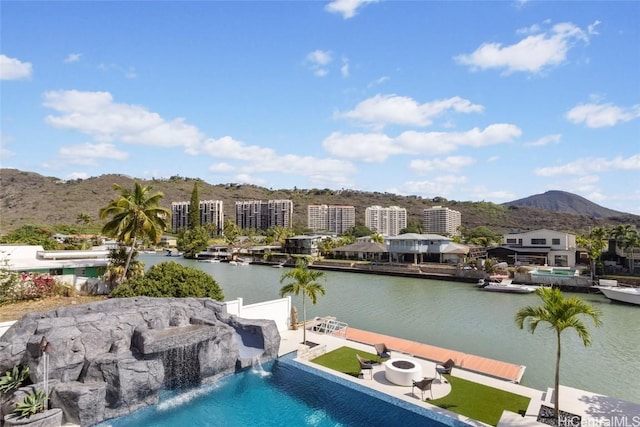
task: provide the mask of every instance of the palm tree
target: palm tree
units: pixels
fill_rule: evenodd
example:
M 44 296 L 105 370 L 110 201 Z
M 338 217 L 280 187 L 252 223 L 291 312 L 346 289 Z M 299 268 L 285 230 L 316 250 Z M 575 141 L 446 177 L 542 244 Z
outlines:
M 121 196 L 110 201 L 108 205 L 99 210 L 100 219 L 112 218 L 102 227 L 102 233 L 110 237 L 114 237 L 123 242 L 130 245 L 130 250 L 122 274 L 121 281 L 126 277 L 138 238 L 148 238 L 152 243 L 157 244 L 166 228 L 172 213 L 166 208 L 159 206 L 160 201 L 165 196 L 160 192 L 150 194 L 152 186 L 143 186 L 136 181 L 133 192 L 115 183 L 114 190 L 119 191 Z
M 306 315 L 305 298 L 308 296 L 314 306 L 317 302 L 318 295 L 325 295 L 325 290 L 323 286 L 316 281 L 324 277 L 324 272 L 315 270 L 310 270 L 305 259 L 300 258 L 296 263 L 296 267 L 282 274 L 280 281 L 282 283 L 288 279 L 292 279 L 293 281 L 283 286 L 280 291 L 280 297 L 291 294 L 296 295 L 302 294 L 303 320 L 303 343 L 306 343 Z
M 76 223 L 82 225 L 81 229 L 80 230 L 81 234 L 84 234 L 85 228 L 88 225 L 93 222 L 93 219 L 91 215 L 85 212 L 82 212 L 77 215 L 76 219 Z
M 576 236 L 576 243 L 587 251 L 587 253 L 590 263 L 591 281 L 593 284 L 596 265 L 596 261 L 600 260 L 602 253 L 608 242 L 607 237 L 609 233 L 607 230 L 601 227 L 595 226 L 590 230 L 588 235 Z
M 622 224 L 615 227 L 611 231 L 611 237 L 615 239 L 617 245 L 619 245 L 627 255 L 631 255 L 627 258 L 629 270 L 633 274 L 633 256 L 634 248 L 640 245 L 640 238 L 637 230 L 634 225 L 626 224 Z
M 559 395 L 561 348 L 561 332 L 566 329 L 575 328 L 585 347 L 591 345 L 591 336 L 580 315 L 585 315 L 592 318 L 596 327 L 600 326 L 600 312 L 583 300 L 578 297 L 565 298 L 560 290 L 555 288 L 540 287 L 536 292 L 543 302 L 541 306 L 527 306 L 519 310 L 515 316 L 515 323 L 522 330 L 526 321 L 528 330 L 533 334 L 539 323 L 545 322 L 549 323 L 549 328 L 555 331 L 557 346 L 555 380 L 554 407 L 554 415 L 559 424 Z
M 630 254 L 629 261 L 629 271 L 631 274 L 635 274 L 634 256 L 635 258 L 634 252 L 636 247 L 640 246 L 640 235 L 636 229 L 632 229 L 623 239 L 622 243 L 624 250 Z

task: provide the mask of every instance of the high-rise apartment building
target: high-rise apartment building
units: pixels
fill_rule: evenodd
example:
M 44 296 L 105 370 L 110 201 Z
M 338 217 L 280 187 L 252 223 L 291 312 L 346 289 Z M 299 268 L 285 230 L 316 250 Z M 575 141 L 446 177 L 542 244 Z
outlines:
M 343 234 L 350 228 L 355 227 L 355 207 L 342 205 L 308 205 L 308 228 L 314 231 L 329 231 L 338 234 Z
M 277 200 L 259 201 L 243 201 L 235 202 L 235 221 L 238 227 L 242 229 L 255 229 L 266 230 L 272 227 L 278 226 L 288 228 L 292 227 L 293 209 L 293 204 L 291 200 Z
M 407 227 L 407 212 L 405 208 L 401 208 L 397 206 L 384 207 L 378 206 L 372 206 L 365 209 L 365 225 L 374 232 L 387 236 L 394 236 L 399 235 L 401 230 Z
M 460 235 L 461 213 L 446 207 L 438 206 L 434 206 L 423 210 L 423 228 L 425 233 L 431 233 L 451 236 Z
M 224 226 L 223 201 L 217 200 L 206 200 L 202 201 L 199 201 L 199 211 L 200 225 L 203 226 L 211 224 L 216 231 L 216 234 L 222 234 Z M 171 206 L 172 214 L 172 228 L 173 232 L 176 232 L 183 228 L 188 228 L 189 216 L 190 202 L 186 201 L 182 202 L 173 202 Z

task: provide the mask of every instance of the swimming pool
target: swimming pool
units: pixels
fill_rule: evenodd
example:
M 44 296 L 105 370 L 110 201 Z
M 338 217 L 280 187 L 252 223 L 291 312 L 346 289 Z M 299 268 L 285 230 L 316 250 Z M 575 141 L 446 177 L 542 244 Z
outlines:
M 408 426 L 449 427 L 467 426 L 467 424 L 328 374 L 296 362 L 291 355 L 282 357 L 265 365 L 265 371 L 248 370 L 223 378 L 215 383 L 179 393 L 172 392 L 163 394 L 158 405 L 142 409 L 128 416 L 106 421 L 98 425 L 115 427 L 174 426 L 205 427 L 222 426 L 226 427 L 267 426 L 360 427 L 397 425 L 399 421 Z

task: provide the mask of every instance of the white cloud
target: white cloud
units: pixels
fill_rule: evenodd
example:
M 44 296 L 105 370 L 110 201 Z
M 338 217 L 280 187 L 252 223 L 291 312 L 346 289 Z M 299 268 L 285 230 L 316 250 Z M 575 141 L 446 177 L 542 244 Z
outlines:
M 388 124 L 420 126 L 427 126 L 432 124 L 433 119 L 449 111 L 460 113 L 478 113 L 483 111 L 484 107 L 457 96 L 448 99 L 438 100 L 421 104 L 408 97 L 399 96 L 394 94 L 386 95 L 378 94 L 359 103 L 353 110 L 337 114 L 338 117 L 346 118 L 373 125 L 378 129 Z
M 540 168 L 535 169 L 534 174 L 541 176 L 572 175 L 588 175 L 594 173 L 598 173 L 616 170 L 640 170 L 640 153 L 626 158 L 619 156 L 612 159 L 598 158 L 586 158 L 578 159 L 572 162 L 560 166 Z
M 515 44 L 505 46 L 501 43 L 484 43 L 471 54 L 460 54 L 453 59 L 460 64 L 469 66 L 474 71 L 494 68 L 505 69 L 506 74 L 520 71 L 522 72 L 539 73 L 548 68 L 564 63 L 567 59 L 567 52 L 578 42 L 588 43 L 590 35 L 598 34 L 594 30 L 597 20 L 586 32 L 571 23 L 560 23 L 555 25 L 547 31 L 542 33 L 529 35 Z M 527 28 L 526 33 L 537 31 L 539 27 L 534 26 Z
M 343 77 L 348 77 L 350 73 L 349 65 L 349 61 L 348 58 L 343 58 L 343 63 L 341 69 L 341 73 Z
M 325 6 L 325 10 L 331 13 L 337 13 L 342 15 L 344 19 L 350 19 L 356 15 L 357 9 L 369 3 L 373 3 L 378 0 L 334 0 Z
M 118 141 L 127 143 L 166 147 L 183 146 L 189 149 L 199 144 L 204 137 L 197 128 L 184 122 L 183 117 L 167 121 L 158 114 L 150 111 L 143 107 L 129 104 L 115 103 L 112 96 L 109 92 L 85 92 L 73 90 L 67 91 L 51 91 L 44 94 L 44 105 L 60 113 L 58 116 L 48 115 L 44 121 L 56 128 L 74 130 L 91 136 L 101 142 L 109 142 Z
M 630 108 L 619 107 L 610 103 L 604 104 L 592 104 L 581 104 L 571 109 L 566 115 L 567 120 L 576 124 L 584 123 L 588 127 L 592 128 L 609 127 L 614 126 L 621 122 L 629 121 L 640 117 L 640 104 L 635 105 Z
M 454 151 L 461 146 L 479 147 L 510 142 L 521 135 L 521 130 L 514 125 L 506 124 L 493 124 L 483 130 L 475 128 L 465 132 L 425 132 L 405 131 L 394 139 L 382 133 L 375 133 L 365 134 L 361 133 L 349 134 L 334 132 L 323 141 L 323 147 L 331 154 L 337 157 L 355 159 L 365 162 L 382 162 L 392 155 L 427 155 L 442 154 Z
M 61 161 L 68 164 L 89 165 L 97 165 L 99 160 L 105 159 L 112 160 L 125 160 L 129 157 L 128 153 L 118 150 L 115 145 L 108 143 L 84 143 L 84 144 L 72 146 L 62 147 L 58 150 L 58 155 Z
M 125 78 L 129 79 L 136 78 L 137 74 L 134 67 L 129 66 L 128 68 L 117 64 L 111 63 L 108 64 L 102 63 L 98 65 L 98 69 L 104 72 L 116 72 L 122 74 Z
M 349 182 L 349 176 L 356 172 L 353 164 L 347 161 L 328 158 L 318 158 L 309 156 L 285 155 L 279 155 L 275 150 L 254 145 L 248 145 L 229 136 L 217 139 L 208 138 L 200 148 L 200 153 L 205 153 L 213 157 L 234 160 L 240 163 L 233 165 L 226 163 L 220 163 L 213 165 L 208 169 L 215 173 L 225 173 L 236 171 L 248 177 L 258 173 L 280 173 L 298 175 L 307 177 L 313 184 L 324 184 L 328 183 L 341 184 Z
M 66 178 L 68 180 L 72 180 L 83 179 L 81 180 L 87 179 L 89 178 L 89 174 L 82 172 L 74 172 L 69 174 L 68 174 Z
M 388 158 L 391 154 L 399 154 L 402 152 L 394 147 L 392 138 L 380 133 L 364 134 L 360 133 L 354 134 L 344 134 L 340 132 L 334 132 L 322 141 L 322 145 L 326 151 L 335 156 L 342 158 L 350 158 L 365 162 L 382 162 Z
M 232 172 L 236 170 L 236 168 L 232 165 L 228 163 L 220 162 L 222 163 L 217 163 L 212 165 L 209 167 L 209 171 L 216 173 L 223 174 Z
M 387 76 L 383 76 L 379 78 L 372 82 L 367 85 L 367 88 L 371 88 L 374 86 L 380 85 L 381 84 L 389 80 L 390 78 Z
M 422 173 L 434 171 L 457 171 L 462 169 L 475 163 L 475 159 L 467 156 L 451 156 L 444 158 L 435 158 L 430 160 L 424 159 L 415 159 L 410 162 L 410 168 L 418 173 Z
M 537 146 L 545 146 L 555 144 L 559 144 L 562 138 L 561 134 L 550 134 L 552 135 L 547 135 L 540 138 L 534 141 L 528 142 L 523 144 L 524 146 L 528 146 L 532 147 Z
M 28 62 L 23 62 L 17 59 L 8 57 L 6 55 L 0 54 L 0 80 L 17 80 L 30 78 L 32 74 L 32 64 Z
M 474 128 L 464 132 L 420 132 L 410 131 L 404 132 L 396 139 L 403 147 L 405 152 L 409 154 L 430 154 L 434 152 L 448 152 L 460 146 L 482 147 L 487 146 L 510 142 L 521 135 L 521 131 L 517 126 L 510 124 L 493 124 L 488 126 L 484 129 Z
M 330 51 L 324 51 L 318 49 L 307 54 L 306 60 L 310 68 L 314 73 L 317 77 L 322 77 L 328 74 L 328 69 L 326 68 L 333 60 L 333 53 Z
M 15 154 L 14 152 L 8 149 L 8 146 L 13 143 L 14 139 L 10 136 L 6 134 L 0 132 L 0 166 L 4 167 L 7 165 L 2 165 L 2 161 L 3 161 L 14 156 Z
M 457 189 L 459 185 L 465 184 L 468 181 L 466 177 L 458 175 L 440 175 L 431 180 L 421 181 L 408 181 L 402 184 L 400 190 L 401 194 L 412 194 L 419 195 L 430 198 L 438 196 L 442 196 L 451 193 Z
M 67 56 L 64 60 L 65 63 L 69 63 L 78 62 L 80 59 L 82 55 L 83 54 L 77 53 L 71 53 L 67 55 Z

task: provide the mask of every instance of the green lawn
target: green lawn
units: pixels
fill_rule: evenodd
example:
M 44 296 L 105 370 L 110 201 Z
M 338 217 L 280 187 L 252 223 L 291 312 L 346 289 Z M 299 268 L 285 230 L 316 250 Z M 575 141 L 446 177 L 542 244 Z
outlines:
M 529 404 L 530 398 L 501 390 L 449 375 L 444 376 L 450 382 L 452 389 L 451 393 L 443 398 L 434 400 L 429 402 L 431 404 L 485 423 L 494 426 L 498 423 L 504 409 L 512 412 L 524 414 Z
M 343 373 L 357 377 L 359 374 L 360 369 L 359 364 L 356 358 L 356 353 L 365 359 L 380 361 L 380 360 L 376 354 L 361 351 L 348 347 L 341 347 L 333 351 L 324 354 L 312 360 L 312 362 Z
M 431 401 L 429 403 L 452 412 L 492 425 L 496 426 L 504 409 L 517 413 L 524 413 L 529 403 L 529 398 L 476 383 L 459 378 L 446 375 L 446 379 L 450 382 L 452 389 L 451 393 L 443 398 Z M 311 360 L 312 362 L 349 375 L 358 376 L 359 366 L 355 356 L 357 354 L 367 359 L 379 360 L 376 354 L 364 352 L 348 347 L 342 347 Z

